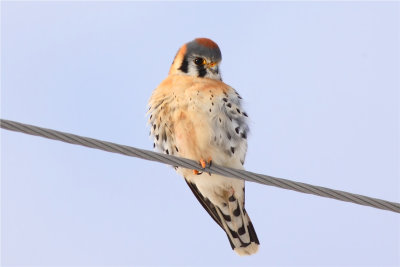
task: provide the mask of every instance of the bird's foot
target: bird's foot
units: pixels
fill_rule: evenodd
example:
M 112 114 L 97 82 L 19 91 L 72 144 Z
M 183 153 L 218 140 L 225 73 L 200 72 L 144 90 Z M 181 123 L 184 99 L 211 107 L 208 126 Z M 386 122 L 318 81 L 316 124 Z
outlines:
M 200 166 L 204 169 L 208 166 L 209 167 L 211 167 L 212 163 L 212 159 L 210 157 L 206 162 L 204 159 L 200 159 L 199 164 L 200 162 Z M 199 175 L 203 173 L 204 172 L 201 172 L 197 170 L 193 170 L 193 172 L 195 175 Z M 208 174 L 211 175 L 211 173 Z
M 200 175 L 204 172 L 201 172 L 195 169 L 193 169 L 193 174 L 198 175 Z

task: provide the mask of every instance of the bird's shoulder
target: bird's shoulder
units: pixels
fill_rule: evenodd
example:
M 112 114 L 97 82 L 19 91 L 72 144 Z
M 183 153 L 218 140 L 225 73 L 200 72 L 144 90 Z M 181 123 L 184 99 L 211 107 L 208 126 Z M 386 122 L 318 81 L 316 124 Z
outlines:
M 180 74 L 170 74 L 160 83 L 154 91 L 152 96 L 166 96 L 173 93 L 178 94 L 187 94 L 193 92 L 209 93 L 220 94 L 231 94 L 235 90 L 230 86 L 222 81 L 216 79 L 196 77 L 188 75 Z

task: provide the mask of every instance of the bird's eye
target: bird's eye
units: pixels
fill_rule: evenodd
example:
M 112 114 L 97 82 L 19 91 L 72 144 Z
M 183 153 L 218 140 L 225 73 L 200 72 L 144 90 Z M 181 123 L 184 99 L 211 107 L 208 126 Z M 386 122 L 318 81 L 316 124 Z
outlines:
M 202 57 L 198 57 L 194 59 L 194 63 L 197 65 L 204 65 L 206 63 L 205 59 L 201 58 Z

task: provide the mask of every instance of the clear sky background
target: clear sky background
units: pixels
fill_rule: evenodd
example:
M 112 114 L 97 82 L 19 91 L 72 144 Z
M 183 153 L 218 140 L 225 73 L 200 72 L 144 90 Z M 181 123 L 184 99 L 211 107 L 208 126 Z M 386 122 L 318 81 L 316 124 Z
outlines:
M 153 149 L 145 117 L 147 102 L 153 90 L 166 76 L 175 53 L 182 44 L 198 37 L 209 37 L 219 44 L 223 57 L 221 68 L 224 81 L 238 90 L 243 97 L 251 122 L 246 170 L 400 202 L 399 177 L 399 60 L 399 2 L 251 2 L 221 3 L 173 2 L 1 2 L 1 117 L 26 123 L 147 149 Z M 400 215 L 395 213 L 247 182 L 246 205 L 261 242 L 259 253 L 250 257 L 239 257 L 231 249 L 225 235 L 199 204 L 181 177 L 170 166 L 12 132 L 1 130 L 1 248 L 3 265 L 114 265 L 317 266 L 395 266 L 400 264 Z

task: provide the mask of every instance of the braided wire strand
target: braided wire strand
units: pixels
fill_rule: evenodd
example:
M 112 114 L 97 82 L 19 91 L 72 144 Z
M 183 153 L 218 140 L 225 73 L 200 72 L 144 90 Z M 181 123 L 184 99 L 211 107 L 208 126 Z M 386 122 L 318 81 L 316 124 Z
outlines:
M 343 201 L 390 211 L 400 213 L 400 204 L 398 203 L 356 194 L 327 188 L 270 176 L 255 173 L 243 170 L 239 170 L 215 165 L 202 169 L 198 162 L 191 160 L 174 156 L 114 143 L 54 130 L 26 124 L 9 120 L 1 119 L 0 124 L 3 129 L 14 131 L 69 143 L 119 154 L 176 166 L 203 171 L 253 182 L 295 191 Z

